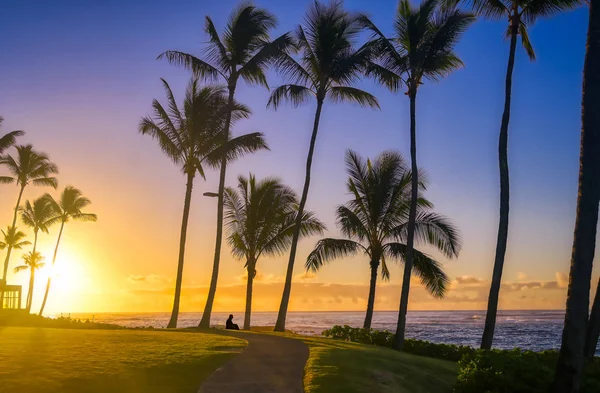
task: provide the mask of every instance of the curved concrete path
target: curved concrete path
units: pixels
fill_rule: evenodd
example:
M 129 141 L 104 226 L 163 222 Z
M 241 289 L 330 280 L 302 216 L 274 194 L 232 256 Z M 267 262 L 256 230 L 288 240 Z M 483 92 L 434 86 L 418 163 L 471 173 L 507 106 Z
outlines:
M 258 334 L 230 331 L 222 333 L 247 340 L 249 344 L 244 350 L 231 361 L 216 371 L 203 383 L 198 392 L 203 393 L 303 393 L 303 385 L 304 367 L 309 355 L 309 350 L 307 345 L 301 341 L 272 335 Z

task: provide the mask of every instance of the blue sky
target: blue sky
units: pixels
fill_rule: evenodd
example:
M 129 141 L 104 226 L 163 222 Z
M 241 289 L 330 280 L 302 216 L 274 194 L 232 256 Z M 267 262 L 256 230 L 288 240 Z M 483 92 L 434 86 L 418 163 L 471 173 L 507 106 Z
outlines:
M 199 54 L 207 36 L 203 33 L 204 15 L 210 15 L 220 31 L 237 0 L 168 2 L 142 1 L 5 1 L 0 16 L 0 114 L 6 119 L 2 130 L 26 129 L 26 140 L 52 155 L 61 168 L 62 185 L 75 184 L 91 195 L 103 223 L 85 229 L 91 242 L 80 248 L 99 250 L 91 266 L 104 266 L 110 273 L 95 285 L 119 287 L 120 279 L 133 275 L 173 275 L 184 184 L 183 178 L 149 138 L 138 135 L 137 122 L 149 111 L 152 98 L 164 99 L 159 77 L 167 78 L 180 98 L 190 75 L 155 56 L 170 48 Z M 530 26 L 530 35 L 538 60 L 531 63 L 519 46 L 514 76 L 512 113 L 509 134 L 509 156 L 511 172 L 511 221 L 505 280 L 554 280 L 557 273 L 568 273 L 576 200 L 582 71 L 588 10 L 582 8 Z M 489 281 L 494 254 L 498 209 L 497 139 L 502 111 L 508 43 L 503 37 L 507 22 L 479 21 L 468 30 L 456 49 L 466 66 L 439 83 L 426 83 L 419 92 L 417 111 L 419 165 L 430 174 L 429 199 L 463 231 L 464 247 L 460 259 L 445 264 L 451 277 L 473 276 Z M 367 80 L 360 86 L 378 96 L 382 111 L 328 103 L 324 109 L 315 157 L 313 182 L 308 204 L 330 228 L 329 235 L 336 236 L 333 212 L 336 205 L 346 201 L 343 155 L 349 147 L 370 158 L 385 149 L 397 149 L 408 157 L 408 101 L 402 93 L 395 95 Z M 296 110 L 285 106 L 276 112 L 264 108 L 269 94 L 265 88 L 240 86 L 237 99 L 253 109 L 252 119 L 238 124 L 235 132 L 264 131 L 272 151 L 258 153 L 231 166 L 228 184 L 240 173 L 279 176 L 300 192 L 314 110 L 314 102 Z M 214 203 L 199 194 L 216 188 L 217 175 L 211 172 L 206 183 L 197 181 L 190 231 L 192 235 L 187 268 L 200 284 L 208 281 L 214 234 Z M 310 2 L 261 0 L 255 3 L 267 8 L 280 19 L 275 35 L 294 29 Z M 357 258 L 356 263 L 337 262 L 319 273 L 320 282 L 367 283 L 366 263 Z M 382 30 L 390 32 L 395 0 L 364 1 L 345 1 L 346 9 L 367 12 Z M 221 283 L 234 283 L 242 268 L 223 249 L 227 259 Z M 283 276 L 285 258 L 273 258 L 264 262 L 264 273 Z M 14 192 L 4 186 L 0 198 L 1 207 L 14 203 Z M 298 259 L 300 266 L 316 239 L 303 241 Z M 271 87 L 282 83 L 275 73 L 268 74 Z M 114 231 L 125 223 L 134 223 L 129 231 Z M 391 282 L 398 283 L 402 276 L 398 268 Z M 556 296 L 553 307 L 562 307 L 564 300 Z M 147 249 L 158 242 L 163 245 L 160 251 Z M 10 214 L 8 207 L 0 216 L 7 221 Z M 43 190 L 30 190 L 32 198 Z

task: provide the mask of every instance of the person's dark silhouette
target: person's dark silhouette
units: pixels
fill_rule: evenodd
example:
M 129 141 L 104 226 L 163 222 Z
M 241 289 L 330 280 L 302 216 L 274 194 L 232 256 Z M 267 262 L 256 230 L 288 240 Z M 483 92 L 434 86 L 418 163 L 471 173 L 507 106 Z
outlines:
M 233 315 L 230 314 L 229 317 L 226 322 L 226 329 L 235 330 L 239 330 L 239 326 L 238 325 L 233 323 Z

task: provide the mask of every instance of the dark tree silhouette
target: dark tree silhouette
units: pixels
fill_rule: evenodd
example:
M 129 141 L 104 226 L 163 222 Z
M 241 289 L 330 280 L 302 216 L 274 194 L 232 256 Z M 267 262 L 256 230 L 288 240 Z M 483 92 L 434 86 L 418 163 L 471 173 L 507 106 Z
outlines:
M 389 280 L 389 271 L 385 260 L 405 261 L 407 249 L 406 242 L 408 232 L 407 227 L 411 201 L 412 174 L 405 164 L 401 154 L 394 152 L 385 152 L 378 156 L 374 162 L 364 160 L 353 151 L 348 151 L 346 155 L 346 165 L 349 176 L 347 188 L 353 199 L 344 205 L 338 207 L 336 212 L 337 224 L 341 231 L 348 239 L 338 239 L 328 238 L 320 240 L 307 259 L 306 270 L 317 271 L 325 264 L 333 260 L 359 254 L 363 254 L 369 258 L 371 274 L 367 309 L 363 327 L 370 328 L 373 315 L 378 268 L 381 264 L 382 279 Z M 434 246 L 447 257 L 452 258 L 457 256 L 461 246 L 461 241 L 457 229 L 445 218 L 431 211 L 434 205 L 419 195 L 415 225 L 416 243 Z M 441 264 L 421 251 L 414 250 L 414 271 L 432 296 L 440 298 L 444 296 L 449 280 L 442 268 Z M 425 191 L 425 181 L 422 175 L 419 187 L 421 191 Z
M 582 122 L 577 210 L 572 251 L 569 285 L 567 296 L 565 320 L 555 378 L 552 391 L 556 393 L 574 393 L 580 390 L 584 362 L 586 335 L 587 331 L 592 268 L 594 259 L 600 197 L 600 113 L 598 109 L 600 105 L 600 0 L 590 0 L 589 20 L 582 92 Z
M 192 71 L 196 76 L 211 80 L 221 80 L 227 83 L 229 112 L 223 127 L 223 140 L 230 140 L 231 112 L 234 108 L 235 91 L 240 78 L 250 85 L 257 84 L 268 87 L 265 74 L 266 68 L 280 57 L 291 43 L 289 35 L 285 34 L 270 42 L 269 32 L 277 26 L 276 17 L 264 9 L 259 8 L 251 3 L 245 2 L 231 12 L 226 28 L 220 36 L 211 18 L 206 16 L 205 30 L 209 37 L 209 41 L 204 53 L 204 60 L 190 54 L 172 50 L 165 52 L 159 56 L 174 64 L 182 66 Z M 215 250 L 211 280 L 206 304 L 199 327 L 209 327 L 218 278 L 223 230 L 223 203 L 227 163 L 224 158 L 220 164 L 220 173 L 218 193 L 217 228 Z M 176 327 L 176 320 L 171 319 L 168 326 Z
M 353 102 L 363 106 L 380 108 L 376 98 L 368 93 L 352 86 L 359 80 L 361 74 L 371 55 L 368 48 L 355 49 L 355 43 L 361 30 L 357 16 L 344 11 L 341 1 L 332 1 L 328 6 L 316 1 L 310 7 L 304 19 L 304 23 L 295 30 L 294 37 L 300 56 L 299 62 L 289 55 L 284 55 L 277 64 L 279 72 L 291 82 L 274 89 L 267 105 L 277 109 L 283 101 L 290 101 L 295 108 L 313 96 L 316 100 L 316 110 L 306 165 L 305 179 L 299 206 L 298 225 L 293 236 L 282 298 L 275 327 L 276 331 L 284 332 L 291 289 L 296 252 L 300 233 L 299 221 L 303 215 L 310 185 L 312 162 L 323 104 L 327 100 L 334 102 Z

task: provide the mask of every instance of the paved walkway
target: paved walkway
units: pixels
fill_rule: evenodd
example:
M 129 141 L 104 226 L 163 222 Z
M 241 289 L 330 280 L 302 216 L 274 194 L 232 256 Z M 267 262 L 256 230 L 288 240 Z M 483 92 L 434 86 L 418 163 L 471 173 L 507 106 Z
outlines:
M 224 333 L 232 336 L 241 338 L 248 341 L 248 346 L 231 361 L 213 373 L 200 387 L 199 393 L 303 393 L 303 385 L 304 367 L 309 355 L 308 346 L 301 341 L 292 339 L 268 335 L 229 331 Z

